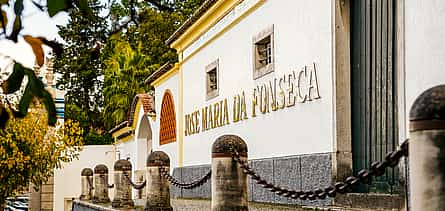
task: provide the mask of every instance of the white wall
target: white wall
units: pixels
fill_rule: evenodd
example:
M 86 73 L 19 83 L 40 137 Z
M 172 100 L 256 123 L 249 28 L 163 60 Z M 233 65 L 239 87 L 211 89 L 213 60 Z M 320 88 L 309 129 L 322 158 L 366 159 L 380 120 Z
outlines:
M 405 77 L 406 105 L 405 109 L 406 119 L 406 131 L 408 131 L 409 113 L 411 107 L 417 97 L 425 90 L 437 85 L 445 84 L 445 1 L 441 0 L 430 0 L 426 1 L 412 0 L 405 0 Z
M 184 137 L 184 165 L 190 165 L 210 163 L 211 146 L 215 139 L 224 134 L 236 134 L 242 137 L 248 144 L 250 158 L 259 158 L 323 152 L 333 152 L 333 96 L 332 29 L 332 2 L 328 0 L 297 1 L 293 0 L 281 0 L 279 1 L 267 1 L 252 13 L 189 59 L 183 64 L 184 78 L 184 114 L 189 114 L 196 110 L 221 100 L 227 97 L 229 106 L 229 115 L 232 114 L 233 96 L 245 90 L 249 119 L 207 131 Z M 295 70 L 297 72 L 306 65 L 310 66 L 314 61 L 317 65 L 317 69 L 321 99 L 310 102 L 296 104 L 296 106 L 287 108 L 264 115 L 260 114 L 254 118 L 250 116 L 252 93 L 254 87 Z M 255 81 L 252 76 L 252 37 L 272 24 L 274 25 L 275 47 L 275 71 Z M 205 66 L 219 58 L 219 96 L 206 102 L 205 79 Z M 156 108 L 160 108 L 159 99 Z M 180 121 L 185 121 L 183 116 Z
M 81 172 L 83 168 L 90 168 L 93 170 L 96 165 L 100 164 L 104 164 L 108 167 L 109 171 L 109 183 L 112 184 L 113 182 L 112 172 L 115 158 L 114 148 L 113 145 L 91 145 L 87 146 L 84 146 L 82 151 L 80 153 L 79 159 L 63 165 L 64 166 L 60 169 L 55 170 L 54 177 L 54 210 L 59 211 L 64 210 L 64 198 L 78 198 L 81 193 Z M 109 189 L 110 191 L 109 194 L 111 200 L 113 195 L 113 190 Z
M 179 77 L 176 73 L 176 75 L 172 76 L 158 87 L 156 87 L 155 92 L 155 97 L 156 119 L 151 126 L 152 126 L 153 135 L 152 137 L 153 151 L 159 150 L 163 151 L 169 155 L 171 163 L 171 166 L 178 166 L 178 141 L 160 146 L 159 143 L 159 134 L 161 110 L 162 101 L 164 94 L 167 89 L 171 91 L 173 98 L 175 109 L 176 118 L 176 122 L 182 118 L 178 115 L 179 95 L 179 91 L 178 87 L 179 83 Z M 176 133 L 178 138 L 180 132 L 182 132 L 178 130 L 178 123 L 176 126 L 177 130 Z M 186 92 L 187 88 L 183 91 Z
M 136 140 L 136 152 L 137 152 L 135 166 L 133 166 L 133 170 L 140 170 L 145 169 L 147 156 L 149 155 L 149 153 L 152 149 L 153 142 L 152 140 L 153 134 L 152 127 L 153 123 L 151 119 L 151 117 L 146 116 L 144 112 L 144 110 L 141 104 L 141 107 L 139 111 L 138 118 L 133 121 L 139 121 L 136 125 L 134 136 L 134 140 Z M 148 146 L 147 144 L 148 141 Z
M 128 141 L 116 144 L 115 144 L 117 152 L 116 151 L 117 157 L 116 155 L 116 160 L 121 159 L 128 159 L 128 157 L 133 169 L 136 165 L 137 159 L 137 143 L 134 139 L 129 141 Z

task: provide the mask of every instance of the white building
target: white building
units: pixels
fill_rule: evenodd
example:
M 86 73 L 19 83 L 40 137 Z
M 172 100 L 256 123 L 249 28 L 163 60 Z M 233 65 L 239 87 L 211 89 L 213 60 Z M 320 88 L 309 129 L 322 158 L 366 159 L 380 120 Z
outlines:
M 262 177 L 278 185 L 299 190 L 313 190 L 331 185 L 364 168 L 369 168 L 372 162 L 384 159 L 386 153 L 393 150 L 408 137 L 408 113 L 415 98 L 426 89 L 445 82 L 445 21 L 445 2 L 437 0 L 426 1 L 410 0 L 395 1 L 391 0 L 313 0 L 309 1 L 283 0 L 208 0 L 166 42 L 178 52 L 178 63 L 164 65 L 146 80 L 155 88 L 154 97 L 144 94 L 136 96 L 129 120 L 111 131 L 116 140 L 117 158 L 129 158 L 135 171 L 143 170 L 147 153 L 153 150 L 164 150 L 170 157 L 174 176 L 185 182 L 199 178 L 209 170 L 212 143 L 221 135 L 232 134 L 240 136 L 248 145 L 250 164 Z M 372 181 L 369 185 L 362 185 L 353 190 L 356 194 L 319 201 L 288 200 L 274 195 L 254 184 L 249 184 L 249 200 L 261 202 L 328 205 L 345 205 L 399 208 L 404 207 L 405 182 L 403 165 Z M 196 198 L 210 198 L 210 185 L 206 184 L 198 190 L 182 191 L 172 188 L 173 197 Z M 366 200 L 360 200 L 361 195 L 370 193 Z

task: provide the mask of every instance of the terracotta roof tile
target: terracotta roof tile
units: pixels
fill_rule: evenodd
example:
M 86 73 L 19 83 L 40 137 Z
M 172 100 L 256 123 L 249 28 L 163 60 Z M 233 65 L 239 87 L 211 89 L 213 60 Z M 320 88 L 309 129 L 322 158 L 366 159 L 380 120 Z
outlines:
M 130 126 L 133 124 L 134 118 L 134 114 L 136 110 L 136 107 L 138 100 L 141 100 L 141 102 L 144 112 L 145 115 L 150 115 L 148 116 L 155 115 L 155 110 L 154 99 L 155 98 L 148 94 L 137 94 L 134 98 L 132 103 L 128 121 L 127 125 Z

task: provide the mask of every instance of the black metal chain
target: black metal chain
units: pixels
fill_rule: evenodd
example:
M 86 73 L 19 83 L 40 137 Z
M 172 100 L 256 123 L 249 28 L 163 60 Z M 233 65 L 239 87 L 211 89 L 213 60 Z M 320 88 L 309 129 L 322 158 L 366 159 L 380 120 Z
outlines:
M 87 178 L 86 178 L 89 185 L 90 189 L 94 189 L 94 187 L 92 183 L 93 183 L 93 179 L 90 180 L 91 177 L 92 179 L 92 176 L 87 176 Z
M 146 185 L 146 180 L 144 180 L 141 184 L 137 184 L 132 181 L 128 174 L 129 173 L 124 172 L 123 174 L 124 176 L 130 184 L 134 189 L 139 190 L 143 189 Z
M 381 162 L 377 161 L 371 164 L 371 170 L 365 169 L 360 170 L 357 176 L 350 176 L 343 182 L 337 182 L 334 186 L 330 186 L 324 189 L 319 189 L 312 191 L 301 191 L 286 189 L 270 183 L 263 179 L 247 165 L 245 161 L 242 161 L 239 154 L 235 149 L 231 148 L 232 159 L 238 163 L 243 170 L 244 173 L 248 175 L 260 185 L 264 188 L 280 196 L 295 199 L 308 200 L 324 199 L 327 197 L 335 197 L 337 192 L 343 194 L 347 192 L 348 188 L 360 182 L 367 184 L 371 176 L 380 176 L 384 174 L 387 167 L 395 168 L 403 156 L 408 157 L 408 140 L 405 140 L 397 151 L 387 153 L 385 160 Z
M 211 170 L 204 176 L 201 178 L 195 181 L 188 183 L 182 183 L 180 182 L 168 173 L 168 171 L 163 167 L 159 167 L 161 175 L 167 179 L 171 184 L 181 189 L 193 189 L 200 186 L 204 184 L 210 179 L 211 175 Z

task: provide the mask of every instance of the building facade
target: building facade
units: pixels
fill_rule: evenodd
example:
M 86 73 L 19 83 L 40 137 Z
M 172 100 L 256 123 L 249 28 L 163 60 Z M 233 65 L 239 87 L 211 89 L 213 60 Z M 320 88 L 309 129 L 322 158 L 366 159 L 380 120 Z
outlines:
M 208 0 L 165 42 L 178 52 L 178 62 L 165 64 L 145 81 L 154 87 L 154 95 L 136 96 L 129 120 L 112 130 L 120 156 L 131 159 L 135 171 L 143 170 L 146 154 L 153 150 L 162 150 L 170 156 L 174 176 L 186 182 L 199 178 L 209 169 L 212 143 L 219 137 L 226 134 L 234 134 L 242 138 L 248 145 L 250 164 L 261 176 L 283 187 L 305 190 L 324 188 L 370 166 L 372 162 L 383 160 L 387 152 L 392 151 L 408 137 L 408 113 L 415 98 L 426 89 L 445 82 L 445 41 L 445 23 L 441 21 L 445 14 L 445 3 L 437 0 L 427 1 L 406 0 L 400 1 L 366 0 L 354 1 L 342 0 L 282 1 L 262 0 Z M 359 197 L 364 195 L 374 200 L 372 205 L 399 208 L 404 206 L 406 180 L 405 171 L 403 164 L 366 184 L 358 187 L 345 197 L 312 202 L 286 199 L 273 195 L 255 184 L 249 182 L 249 200 L 260 202 L 326 205 L 360 203 Z M 172 196 L 187 198 L 210 198 L 210 185 L 206 184 L 198 190 L 184 191 L 172 188 Z

